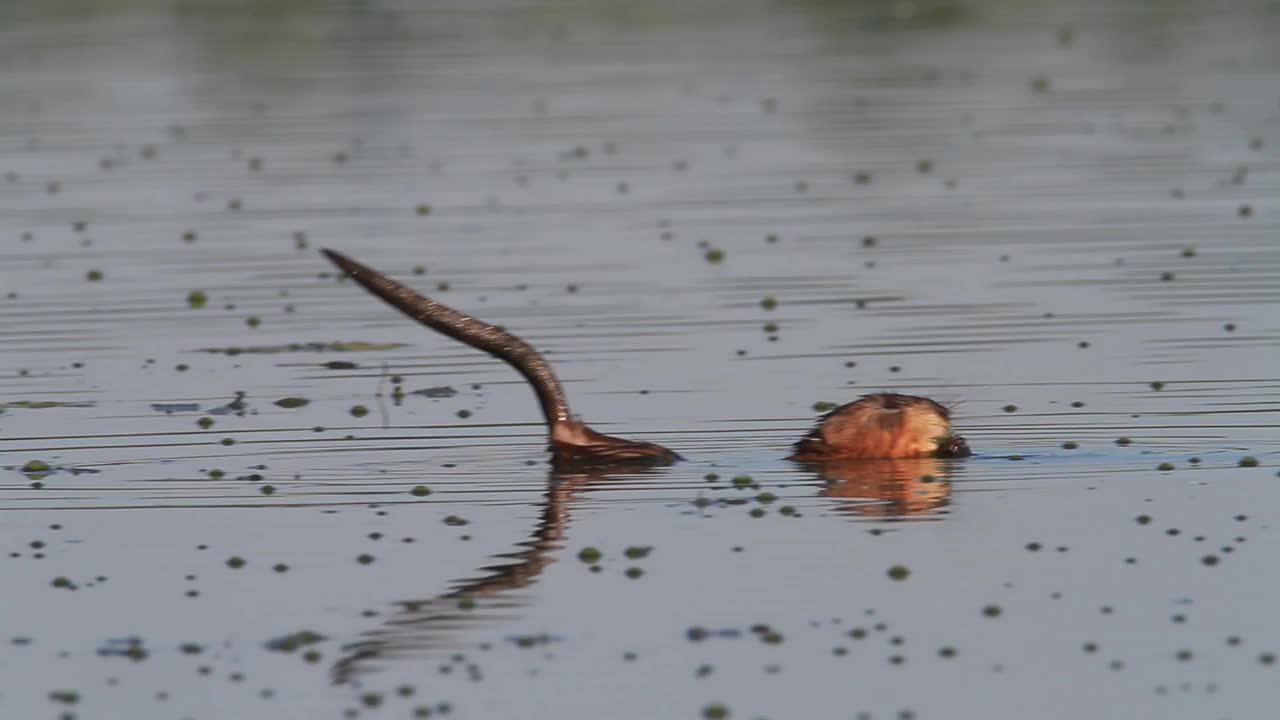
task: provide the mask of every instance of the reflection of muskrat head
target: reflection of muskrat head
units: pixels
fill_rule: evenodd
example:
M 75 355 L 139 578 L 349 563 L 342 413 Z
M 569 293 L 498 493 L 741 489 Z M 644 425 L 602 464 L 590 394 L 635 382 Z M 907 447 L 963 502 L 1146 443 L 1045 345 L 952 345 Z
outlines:
M 933 513 L 948 504 L 952 485 L 945 478 L 945 465 L 941 460 L 931 457 L 890 459 L 836 459 L 811 463 L 819 477 L 826 483 L 820 492 L 821 496 L 831 498 L 846 498 L 859 501 L 835 505 L 835 511 L 871 517 L 900 517 Z
M 824 417 L 816 428 L 795 444 L 791 460 L 819 460 L 847 458 L 966 457 L 971 453 L 966 442 L 952 432 L 947 408 L 934 401 L 921 397 L 888 393 L 866 395 L 854 402 L 841 406 Z

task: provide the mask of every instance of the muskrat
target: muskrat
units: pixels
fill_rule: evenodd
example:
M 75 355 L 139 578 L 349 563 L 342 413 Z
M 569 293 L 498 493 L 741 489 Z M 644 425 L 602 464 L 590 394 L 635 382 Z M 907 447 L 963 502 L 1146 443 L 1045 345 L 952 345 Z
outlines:
M 676 453 L 658 444 L 603 435 L 571 416 L 565 393 L 547 361 L 530 345 L 506 331 L 426 297 L 408 287 L 336 251 L 326 249 L 321 252 L 367 290 L 420 323 L 507 362 L 526 378 L 536 393 L 548 427 L 549 443 L 553 463 L 560 466 L 634 464 L 666 465 L 683 458 Z M 862 397 L 827 414 L 811 432 L 795 444 L 791 460 L 812 461 L 865 458 L 964 457 L 971 453 L 965 440 L 951 432 L 949 409 L 927 398 L 891 393 L 877 393 Z

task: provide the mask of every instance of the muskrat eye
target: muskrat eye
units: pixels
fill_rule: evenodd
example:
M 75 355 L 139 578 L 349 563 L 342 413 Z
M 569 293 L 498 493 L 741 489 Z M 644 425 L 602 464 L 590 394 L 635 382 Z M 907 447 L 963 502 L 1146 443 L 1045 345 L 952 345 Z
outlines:
M 967 457 L 973 454 L 966 441 L 961 437 L 957 435 L 950 435 L 938 439 L 935 456 L 941 458 Z

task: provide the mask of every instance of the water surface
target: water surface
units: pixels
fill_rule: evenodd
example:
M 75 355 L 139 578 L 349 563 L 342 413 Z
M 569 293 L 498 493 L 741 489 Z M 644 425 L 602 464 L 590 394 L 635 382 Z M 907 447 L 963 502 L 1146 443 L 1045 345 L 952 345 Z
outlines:
M 7 563 L 0 619 L 0 715 L 16 717 L 314 718 L 319 717 L 896 718 L 1269 717 L 1280 643 L 1273 612 L 1280 449 L 1280 222 L 1280 16 L 1271 4 L 1020 4 L 775 2 L 606 4 L 369 2 L 53 4 L 0 10 L 0 518 Z M 560 476 L 549 471 L 534 396 L 506 365 L 411 324 L 336 275 L 315 249 L 340 248 L 451 304 L 512 329 L 549 354 L 581 416 L 603 431 L 665 443 L 689 459 L 671 468 Z M 978 455 L 967 460 L 849 463 L 814 470 L 781 460 L 826 403 L 888 388 L 947 402 Z

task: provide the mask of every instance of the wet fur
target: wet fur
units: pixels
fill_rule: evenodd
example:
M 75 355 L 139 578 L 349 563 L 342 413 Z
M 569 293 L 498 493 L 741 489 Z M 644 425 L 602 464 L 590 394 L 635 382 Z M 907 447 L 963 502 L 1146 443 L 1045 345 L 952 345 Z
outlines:
M 949 409 L 936 402 L 922 397 L 890 393 L 878 393 L 865 396 L 828 413 L 811 432 L 795 444 L 790 459 L 805 461 L 844 458 L 903 458 L 935 456 L 941 441 L 952 438 Z

